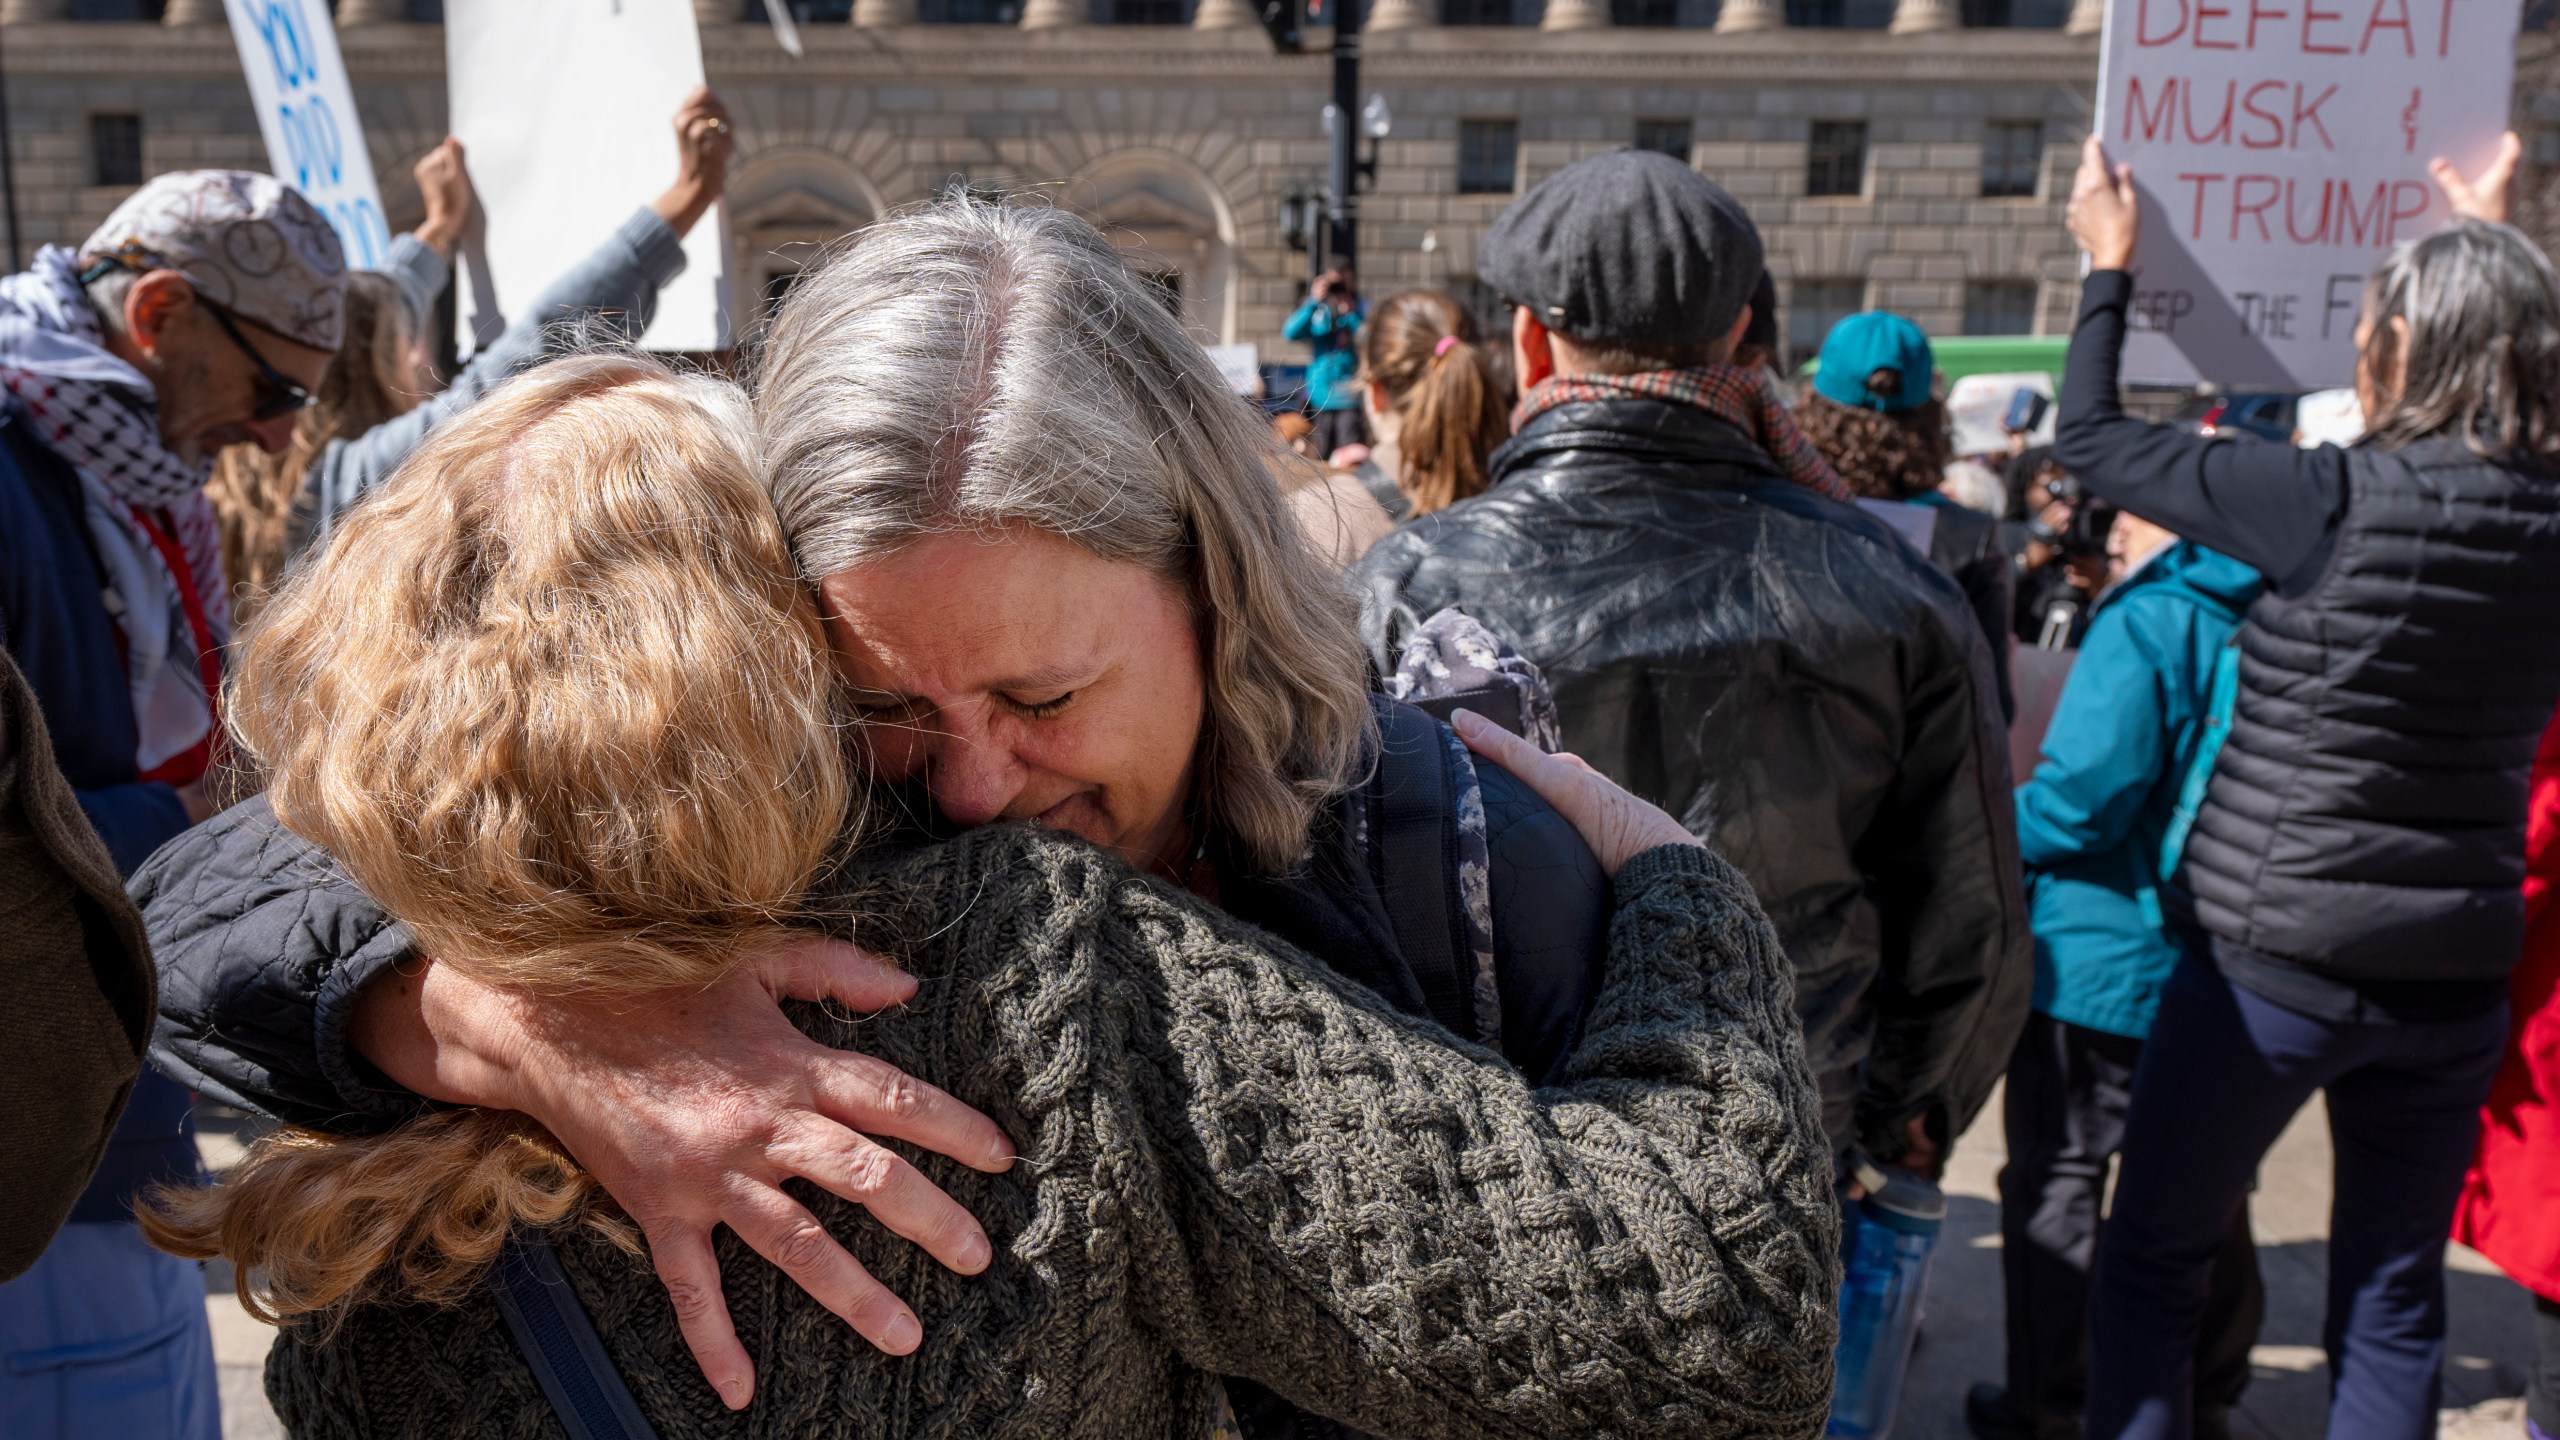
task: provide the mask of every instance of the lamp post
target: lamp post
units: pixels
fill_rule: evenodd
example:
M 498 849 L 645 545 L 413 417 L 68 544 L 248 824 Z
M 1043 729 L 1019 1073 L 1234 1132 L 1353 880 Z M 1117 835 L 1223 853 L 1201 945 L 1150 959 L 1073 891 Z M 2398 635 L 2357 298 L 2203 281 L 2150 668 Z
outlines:
M 1362 177 L 1375 181 L 1379 145 L 1391 129 L 1391 118 L 1383 96 L 1372 95 L 1362 104 L 1359 78 L 1361 0 L 1320 0 L 1321 9 L 1333 12 L 1333 94 L 1321 115 L 1329 147 L 1328 177 L 1324 205 L 1328 241 L 1322 248 L 1310 247 L 1312 274 L 1328 268 L 1354 268 L 1357 257 L 1358 197 Z M 1357 156 L 1357 139 L 1364 134 L 1372 142 L 1366 161 Z M 1342 121 L 1356 111 L 1360 117 L 1357 130 Z

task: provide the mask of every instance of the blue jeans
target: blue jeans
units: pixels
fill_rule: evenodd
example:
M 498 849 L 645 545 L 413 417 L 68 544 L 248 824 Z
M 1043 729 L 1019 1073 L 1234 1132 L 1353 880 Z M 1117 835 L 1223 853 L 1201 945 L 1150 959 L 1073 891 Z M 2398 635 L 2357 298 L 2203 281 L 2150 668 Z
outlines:
M 2477 1114 L 2507 1041 L 2505 1007 L 2453 1020 L 2406 1024 L 2332 1022 L 2301 1015 L 2228 982 L 2209 961 L 2190 953 L 2171 977 L 2136 1072 L 2117 1191 L 2099 1244 L 2091 1329 L 2092 1355 L 2085 1433 L 2089 1440 L 2186 1440 L 2191 1433 L 2192 1358 L 2210 1270 L 2266 1151 L 2313 1091 L 2326 1091 L 2335 1158 L 2324 1341 L 2329 1360 L 2331 1440 L 2420 1440 L 2435 1433 L 2445 1326 L 2442 1261 L 2449 1224 L 2476 1136 Z
M 0 1287 L 0 1435 L 12 1440 L 220 1440 L 219 1394 L 200 1266 L 150 1249 L 129 1223 L 69 1223 L 28 1272 Z

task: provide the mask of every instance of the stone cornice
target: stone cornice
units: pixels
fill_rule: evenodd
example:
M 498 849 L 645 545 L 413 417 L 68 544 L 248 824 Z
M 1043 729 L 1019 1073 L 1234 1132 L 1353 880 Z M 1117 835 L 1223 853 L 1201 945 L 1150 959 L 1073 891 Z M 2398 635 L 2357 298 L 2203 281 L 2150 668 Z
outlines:
M 1593 30 L 1555 35 L 1528 28 L 1451 28 L 1373 36 L 1367 48 L 1369 74 L 1384 83 L 1936 84 L 2091 84 L 2095 75 L 2096 41 L 2052 31 L 1976 30 L 1914 36 L 1832 29 L 1723 36 L 1704 29 Z M 1000 26 L 916 26 L 882 31 L 830 25 L 804 27 L 805 59 L 781 53 L 762 26 L 711 26 L 705 32 L 707 69 L 721 83 L 900 84 L 1278 79 L 1321 85 L 1330 63 L 1322 52 L 1277 56 L 1259 31 L 1200 32 L 1174 27 L 1079 27 L 1033 33 Z M 9 72 L 30 76 L 95 76 L 148 81 L 236 74 L 237 54 L 221 27 L 67 24 L 11 25 L 4 40 Z M 445 57 L 440 26 L 357 27 L 340 33 L 350 70 L 358 82 L 440 81 Z

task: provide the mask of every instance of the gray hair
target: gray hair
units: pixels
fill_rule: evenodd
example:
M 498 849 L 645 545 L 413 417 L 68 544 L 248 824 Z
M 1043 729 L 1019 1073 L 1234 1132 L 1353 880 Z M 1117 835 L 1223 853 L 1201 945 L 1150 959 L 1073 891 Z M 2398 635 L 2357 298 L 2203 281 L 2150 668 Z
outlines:
M 1096 229 L 1061 210 L 954 197 L 883 220 L 801 277 L 775 317 L 760 361 L 755 397 L 770 492 L 801 571 L 812 583 L 931 535 L 1031 528 L 1069 538 L 1105 559 L 1142 565 L 1183 587 L 1200 631 L 1207 713 L 1199 758 L 1201 820 L 1257 868 L 1279 872 L 1302 857 L 1316 808 L 1347 784 L 1371 726 L 1353 594 L 1305 542 L 1273 478 L 1286 459 L 1267 428 Z
M 2482 456 L 2560 453 L 2560 280 L 2539 247 L 2510 226 L 2474 221 L 2400 245 L 2385 258 L 2367 282 L 2363 312 L 2373 326 L 2359 361 L 2377 393 L 2390 393 L 2389 376 L 2403 360 L 2403 344 L 2390 323 L 2396 318 L 2407 324 L 2404 379 L 2368 427 L 2376 443 L 2397 448 L 2436 435 L 2457 435 Z

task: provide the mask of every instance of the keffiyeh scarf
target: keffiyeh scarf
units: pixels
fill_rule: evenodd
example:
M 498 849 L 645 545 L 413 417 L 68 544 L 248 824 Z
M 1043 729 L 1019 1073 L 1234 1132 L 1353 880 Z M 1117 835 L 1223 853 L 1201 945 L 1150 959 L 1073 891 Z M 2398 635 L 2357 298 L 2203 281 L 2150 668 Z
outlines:
M 1709 366 L 1621 375 L 1554 376 L 1529 389 L 1512 415 L 1514 433 L 1539 414 L 1567 403 L 1642 398 L 1696 407 L 1735 426 L 1756 441 L 1794 483 L 1845 503 L 1853 498 L 1845 483 L 1795 424 L 1767 370 L 1759 367 Z
M 138 768 L 147 772 L 205 740 L 213 722 L 180 579 L 151 528 L 164 522 L 212 642 L 218 646 L 229 637 L 228 599 L 215 514 L 202 489 L 211 472 L 210 460 L 190 464 L 164 446 L 157 423 L 157 396 L 148 380 L 106 349 L 103 331 L 78 278 L 72 251 L 48 245 L 28 271 L 0 278 L 0 386 L 11 411 L 33 438 L 71 464 L 83 483 L 85 522 L 106 575 L 111 607 L 127 640 L 127 669 L 141 741 Z

